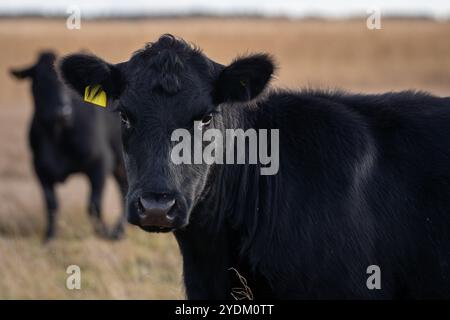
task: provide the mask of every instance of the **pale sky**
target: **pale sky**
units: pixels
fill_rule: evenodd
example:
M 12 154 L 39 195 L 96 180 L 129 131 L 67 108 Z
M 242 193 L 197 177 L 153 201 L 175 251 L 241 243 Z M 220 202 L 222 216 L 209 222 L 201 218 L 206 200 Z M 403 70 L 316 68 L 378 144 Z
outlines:
M 105 0 L 0 0 L 0 15 L 30 14 L 65 15 L 68 8 L 72 5 L 77 5 L 85 17 L 105 16 L 114 15 L 118 16 L 135 15 L 174 15 L 195 13 L 214 14 L 258 14 L 268 16 L 280 15 L 294 18 L 306 16 L 342 17 L 367 14 L 367 10 L 375 7 L 380 9 L 382 14 L 391 15 L 423 15 L 441 19 L 450 19 L 450 0 L 160 0 L 156 1 L 148 0 L 129 0 L 123 1 Z

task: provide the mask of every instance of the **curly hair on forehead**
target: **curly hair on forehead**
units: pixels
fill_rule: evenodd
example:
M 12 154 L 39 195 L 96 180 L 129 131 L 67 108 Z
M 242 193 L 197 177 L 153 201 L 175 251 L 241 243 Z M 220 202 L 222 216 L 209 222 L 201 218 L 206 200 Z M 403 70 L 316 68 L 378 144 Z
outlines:
M 179 38 L 171 34 L 162 34 L 157 41 L 153 42 L 149 42 L 141 49 L 136 51 L 135 54 L 140 54 L 145 56 L 157 54 L 160 50 L 168 49 L 172 50 L 180 54 L 185 53 L 183 54 L 201 53 L 201 49 L 194 44 L 188 42 L 181 38 Z
M 155 42 L 151 42 L 145 45 L 145 47 L 135 52 L 132 58 L 137 58 L 144 61 L 146 71 L 150 71 L 148 78 L 150 89 L 165 92 L 163 93 L 174 94 L 181 90 L 181 74 L 186 69 L 185 62 L 192 56 L 200 53 L 199 49 L 183 40 L 169 34 L 164 34 Z

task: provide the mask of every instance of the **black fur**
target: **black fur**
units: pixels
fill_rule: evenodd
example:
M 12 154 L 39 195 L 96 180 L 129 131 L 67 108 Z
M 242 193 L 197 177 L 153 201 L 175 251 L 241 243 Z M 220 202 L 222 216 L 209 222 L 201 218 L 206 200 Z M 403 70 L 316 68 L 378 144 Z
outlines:
M 176 218 L 173 228 L 141 227 L 147 231 L 174 231 L 184 259 L 184 274 L 187 294 L 190 299 L 208 298 L 229 299 L 234 287 L 242 287 L 233 268 L 246 278 L 255 298 L 299 299 L 349 299 L 450 298 L 450 98 L 440 98 L 417 92 L 390 93 L 379 95 L 354 95 L 341 92 L 271 90 L 259 101 L 242 104 L 217 103 L 246 101 L 259 95 L 266 85 L 274 68 L 270 58 L 263 54 L 239 59 L 227 67 L 217 64 L 184 42 L 165 34 L 156 42 L 126 63 L 122 64 L 121 75 L 127 82 L 127 88 L 116 102 L 124 120 L 122 131 L 130 187 L 127 197 L 128 220 L 139 226 L 137 199 L 146 192 L 162 192 L 173 195 L 177 201 L 173 211 Z M 222 130 L 226 128 L 280 129 L 280 169 L 277 175 L 261 176 L 258 165 L 174 165 L 168 155 L 171 147 L 170 134 L 175 128 L 187 128 L 192 132 L 193 121 L 213 112 L 213 119 L 209 126 Z M 366 268 L 377 264 L 381 269 L 382 290 L 368 290 Z M 170 77 L 177 77 L 177 89 L 171 95 L 148 85 Z M 75 55 L 66 58 L 68 74 L 78 72 L 71 61 L 79 57 Z M 161 60 L 151 48 L 162 47 L 167 51 Z M 178 58 L 183 69 L 164 68 L 164 64 L 172 65 Z
M 117 225 L 112 233 L 108 232 L 101 218 L 101 197 L 104 187 L 106 175 L 113 173 L 124 195 L 127 189 L 127 184 L 120 139 L 120 121 L 116 115 L 102 110 L 98 107 L 85 103 L 77 96 L 63 87 L 57 76 L 54 66 L 55 54 L 51 52 L 45 52 L 40 55 L 37 63 L 32 67 L 22 70 L 11 70 L 12 75 L 20 79 L 29 78 L 32 82 L 32 91 L 35 108 L 29 131 L 29 140 L 33 155 L 33 163 L 36 174 L 41 184 L 47 208 L 47 227 L 45 235 L 45 241 L 53 238 L 55 234 L 55 227 L 58 204 L 55 192 L 55 185 L 65 180 L 71 173 L 85 173 L 90 181 L 91 191 L 88 210 L 96 231 L 103 236 L 118 238 L 123 235 L 124 227 L 124 218 L 120 217 Z M 90 72 L 101 79 L 99 69 Z M 106 82 L 111 81 L 111 74 L 102 77 Z M 80 94 L 84 93 L 84 89 L 78 88 Z

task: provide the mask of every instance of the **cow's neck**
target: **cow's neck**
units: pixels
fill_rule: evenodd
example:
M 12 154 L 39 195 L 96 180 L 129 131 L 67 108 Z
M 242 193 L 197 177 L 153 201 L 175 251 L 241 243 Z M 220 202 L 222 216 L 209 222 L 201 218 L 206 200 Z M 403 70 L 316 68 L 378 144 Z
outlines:
M 190 298 L 196 298 L 205 299 L 205 297 L 220 299 L 227 299 L 231 298 L 232 287 L 240 287 L 239 279 L 236 272 L 245 277 L 250 284 L 252 278 L 248 261 L 245 257 L 245 251 L 250 249 L 252 233 L 256 231 L 258 215 L 258 180 L 253 180 L 254 176 L 250 171 L 255 169 L 244 166 L 215 166 L 212 173 L 216 177 L 211 183 L 206 197 L 193 210 L 188 228 L 174 233 L 176 237 L 183 255 L 185 274 L 195 274 L 194 278 L 200 282 L 199 286 L 205 288 L 204 296 L 194 296 L 198 291 L 186 282 L 187 293 Z
M 222 234 L 225 229 L 227 235 L 231 234 L 235 238 L 233 243 L 238 255 L 243 256 L 248 251 L 260 225 L 268 223 L 264 217 L 266 211 L 261 205 L 271 207 L 265 202 L 274 200 L 268 192 L 261 196 L 260 192 L 261 186 L 272 187 L 274 178 L 268 178 L 260 175 L 260 164 L 216 164 L 211 167 L 207 186 L 201 200 L 192 213 L 190 223 L 201 229 L 204 235 Z M 224 110 L 218 114 L 223 114 L 221 121 L 223 125 L 222 130 L 229 129 L 247 129 L 255 126 L 256 109 L 253 105 L 251 109 L 242 106 L 225 106 L 234 109 Z
M 254 270 L 249 269 L 248 265 L 257 266 L 261 251 L 265 248 L 253 248 L 255 243 L 264 244 L 265 241 L 254 241 L 256 237 L 261 237 L 261 231 L 272 233 L 270 212 L 277 203 L 276 195 L 279 189 L 277 187 L 279 179 L 273 176 L 260 176 L 260 165 L 250 164 L 240 165 L 230 164 L 216 165 L 211 166 L 207 186 L 201 198 L 191 215 L 189 226 L 184 230 L 175 233 L 185 260 L 185 267 L 193 264 L 192 260 L 198 260 L 195 264 L 200 269 L 201 264 L 216 271 L 212 273 L 203 269 L 204 274 L 214 274 L 217 279 L 209 279 L 213 282 L 227 283 L 228 287 L 233 285 L 237 277 L 235 270 L 245 277 L 252 275 L 248 280 L 255 276 Z M 245 130 L 255 125 L 254 114 L 243 109 L 234 109 L 231 113 L 221 112 L 224 116 L 220 119 L 223 124 L 223 129 L 240 128 Z M 267 239 L 272 236 L 266 233 Z M 212 294 L 219 298 L 225 298 Z

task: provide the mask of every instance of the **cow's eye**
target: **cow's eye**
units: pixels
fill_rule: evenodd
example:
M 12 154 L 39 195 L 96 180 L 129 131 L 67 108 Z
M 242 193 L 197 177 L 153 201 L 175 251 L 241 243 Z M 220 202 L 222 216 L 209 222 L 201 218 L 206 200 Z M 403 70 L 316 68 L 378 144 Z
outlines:
M 127 116 L 125 112 L 120 112 L 121 121 L 124 128 L 125 127 L 126 129 L 130 129 L 131 127 L 131 123 L 128 116 Z
M 205 116 L 201 119 L 201 125 L 203 126 L 207 126 L 211 123 L 212 119 L 212 114 L 209 114 Z
M 195 121 L 197 125 L 198 130 L 199 129 L 201 129 L 209 125 L 210 125 L 211 122 L 213 118 L 213 113 L 208 113 L 210 114 L 205 115 L 201 118 L 195 118 L 194 122 Z

